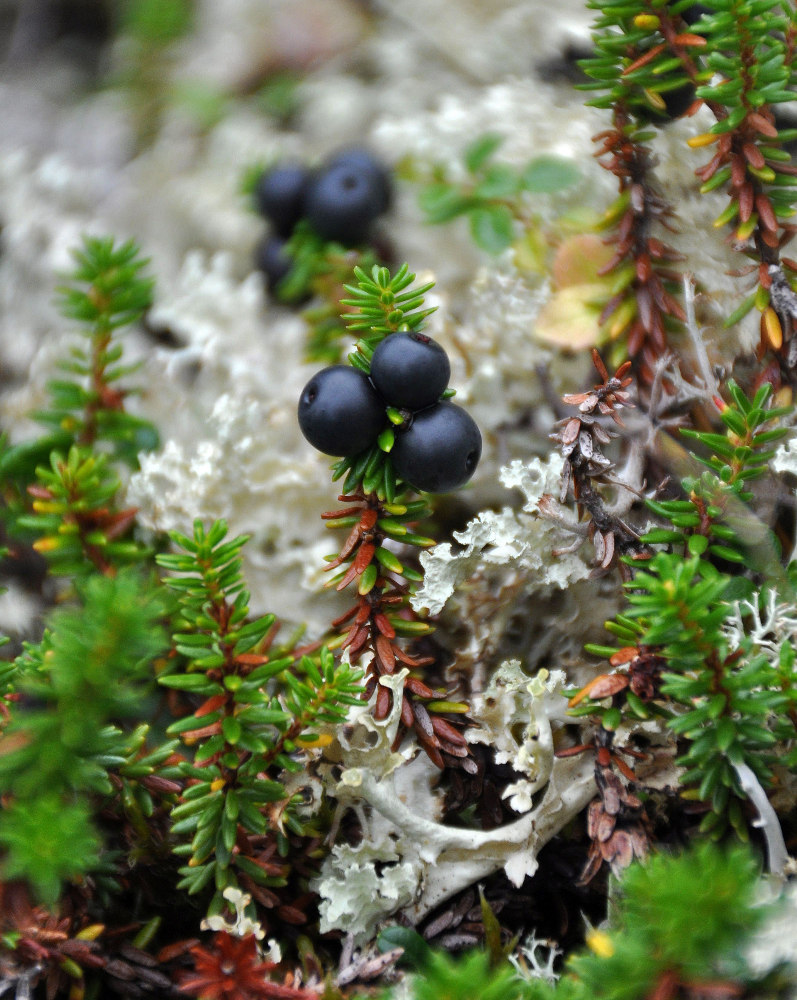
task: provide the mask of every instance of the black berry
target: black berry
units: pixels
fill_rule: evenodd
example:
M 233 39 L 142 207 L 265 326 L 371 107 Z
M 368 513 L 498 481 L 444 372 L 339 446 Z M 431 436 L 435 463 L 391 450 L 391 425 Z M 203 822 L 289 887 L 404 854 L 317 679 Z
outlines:
M 302 165 L 285 164 L 275 166 L 262 174 L 255 188 L 255 200 L 259 212 L 270 221 L 275 231 L 279 236 L 288 237 L 302 216 L 305 193 L 309 177 L 309 171 Z
M 446 492 L 462 486 L 471 478 L 481 455 L 481 435 L 475 422 L 465 410 L 451 402 L 443 401 L 417 413 L 409 427 L 397 433 L 391 454 L 395 471 L 404 481 L 417 490 L 431 492 Z
M 698 3 L 694 3 L 693 5 L 685 10 L 681 11 L 681 16 L 685 22 L 691 25 L 696 23 L 705 14 L 711 13 L 710 12 L 709 8 L 702 4 Z
M 421 410 L 437 401 L 447 385 L 450 375 L 450 364 L 446 352 L 436 341 L 421 333 L 393 333 L 377 344 L 371 361 L 371 380 L 388 405 L 413 411 Z
M 287 240 L 275 235 L 267 235 L 258 244 L 255 250 L 254 261 L 255 265 L 263 274 L 268 291 L 274 292 L 279 283 L 291 271 L 293 264 L 293 258 L 286 249 Z
M 333 167 L 344 166 L 370 176 L 373 180 L 379 193 L 379 213 L 387 211 L 392 203 L 392 185 L 389 171 L 370 151 L 364 148 L 357 147 L 340 151 L 331 157 L 326 164 L 327 169 Z
M 689 108 L 694 102 L 696 98 L 695 88 L 693 84 L 686 83 L 681 86 L 667 91 L 662 91 L 659 95 L 664 102 L 666 108 L 666 112 L 670 119 L 675 119 L 681 117 Z
M 320 170 L 309 182 L 305 202 L 305 217 L 317 234 L 326 240 L 338 242 L 345 245 L 357 245 L 367 242 L 374 222 L 380 213 L 383 196 L 373 175 L 344 163 Z
M 354 455 L 374 444 L 385 422 L 384 406 L 366 375 L 357 369 L 346 365 L 335 365 L 323 369 L 311 378 L 301 393 L 298 409 L 299 425 L 306 439 L 322 453 L 337 456 Z

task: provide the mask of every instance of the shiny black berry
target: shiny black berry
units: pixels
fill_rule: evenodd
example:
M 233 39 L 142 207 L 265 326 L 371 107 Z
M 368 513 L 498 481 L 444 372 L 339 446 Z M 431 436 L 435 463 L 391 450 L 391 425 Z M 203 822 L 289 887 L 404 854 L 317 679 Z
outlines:
M 450 363 L 445 351 L 436 341 L 421 333 L 392 333 L 378 344 L 372 357 L 370 374 L 374 385 L 388 405 L 413 411 L 421 410 L 437 401 L 448 384 L 450 373 Z
M 286 240 L 276 235 L 266 235 L 258 244 L 255 249 L 254 261 L 256 268 L 262 272 L 268 290 L 274 292 L 279 283 L 291 270 L 293 266 L 293 258 L 286 249 Z
M 309 171 L 303 165 L 283 164 L 274 167 L 264 172 L 259 179 L 255 188 L 255 200 L 259 212 L 270 221 L 275 231 L 279 236 L 288 237 L 302 216 L 305 193 L 309 177 Z
M 344 245 L 357 245 L 367 242 L 374 222 L 381 212 L 383 195 L 374 176 L 370 173 L 344 163 L 322 169 L 309 182 L 304 205 L 305 218 L 319 236 L 326 240 L 338 242 Z
M 348 149 L 342 150 L 331 157 L 326 164 L 327 168 L 342 166 L 359 171 L 372 177 L 379 192 L 379 214 L 388 210 L 392 202 L 392 184 L 389 171 L 368 149 L 357 147 Z
M 391 454 L 394 468 L 399 477 L 417 490 L 431 492 L 446 492 L 464 485 L 472 476 L 480 458 L 482 445 L 481 435 L 475 422 L 463 408 L 444 400 L 417 413 L 406 430 L 397 432 Z
M 298 409 L 298 418 L 301 431 L 310 444 L 323 453 L 336 456 L 348 456 L 356 454 L 374 444 L 385 422 L 384 407 L 366 374 L 348 365 L 334 365 L 321 370 L 311 378 L 301 393 Z

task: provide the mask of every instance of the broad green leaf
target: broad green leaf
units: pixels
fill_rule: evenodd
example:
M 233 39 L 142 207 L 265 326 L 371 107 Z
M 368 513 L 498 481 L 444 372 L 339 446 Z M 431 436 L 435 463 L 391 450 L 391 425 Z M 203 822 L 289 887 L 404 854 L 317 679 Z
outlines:
M 532 193 L 555 193 L 573 185 L 580 179 L 580 172 L 572 161 L 553 156 L 540 156 L 531 161 L 521 175 L 522 188 Z
M 479 247 L 491 254 L 497 254 L 508 248 L 512 244 L 514 237 L 513 217 L 508 207 L 501 205 L 477 208 L 470 211 L 470 227 L 473 238 Z

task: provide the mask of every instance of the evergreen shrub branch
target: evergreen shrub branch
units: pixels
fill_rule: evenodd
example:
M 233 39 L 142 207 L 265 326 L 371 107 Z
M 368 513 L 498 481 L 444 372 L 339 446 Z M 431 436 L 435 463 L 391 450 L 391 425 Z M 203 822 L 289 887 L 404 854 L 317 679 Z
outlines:
M 84 237 L 83 245 L 74 252 L 76 264 L 66 283 L 58 289 L 62 314 L 81 323 L 80 332 L 87 342 L 86 347 L 73 347 L 71 361 L 63 366 L 73 378 L 50 382 L 51 408 L 37 416 L 41 421 L 70 432 L 77 443 L 87 445 L 100 441 L 107 443 L 115 456 L 136 468 L 138 451 L 157 447 L 157 433 L 151 424 L 126 412 L 125 399 L 136 390 L 121 383 L 140 366 L 122 363 L 123 346 L 115 332 L 137 322 L 151 305 L 154 280 L 143 273 L 149 262 L 141 257 L 137 245 L 131 241 L 118 245 L 113 238 Z
M 0 756 L 0 783 L 9 802 L 0 813 L 0 841 L 6 852 L 3 862 L 4 878 L 26 878 L 46 903 L 54 904 L 63 882 L 99 869 L 103 844 L 94 818 L 102 801 L 117 794 L 113 775 L 135 758 L 142 741 L 124 728 L 126 719 L 135 717 L 148 686 L 150 661 L 165 650 L 166 640 L 161 621 L 165 608 L 160 595 L 130 569 L 111 578 L 96 573 L 79 586 L 80 604 L 54 612 L 41 644 L 29 647 L 15 662 L 14 690 L 22 700 L 2 735 L 4 752 Z
M 346 326 L 341 320 L 339 303 L 354 269 L 359 268 L 369 271 L 378 264 L 376 254 L 370 248 L 354 249 L 321 239 L 305 221 L 300 221 L 285 246 L 293 262 L 290 272 L 279 282 L 275 291 L 278 300 L 291 304 L 300 304 L 311 297 L 312 301 L 301 311 L 308 328 L 306 356 L 308 361 L 321 361 L 332 363 L 339 361 L 343 350 L 340 342 L 346 333 Z
M 54 450 L 50 456 L 50 467 L 36 468 L 37 482 L 28 486 L 32 512 L 16 518 L 16 527 L 38 535 L 32 547 L 47 558 L 55 574 L 72 577 L 83 576 L 96 570 L 111 576 L 118 566 L 147 557 L 148 549 L 129 537 L 136 513 L 134 508 L 119 509 L 117 500 L 121 484 L 106 455 L 85 446 L 73 445 L 66 456 Z
M 338 555 L 329 556 L 327 570 L 339 570 L 327 583 L 340 591 L 352 586 L 357 591 L 356 603 L 332 623 L 345 634 L 338 644 L 351 659 L 370 654 L 365 695 L 375 695 L 374 716 L 384 720 L 394 706 L 394 693 L 379 680 L 403 668 L 407 670 L 401 697 L 401 723 L 396 739 L 397 744 L 407 730 L 414 732 L 422 748 L 439 769 L 449 764 L 472 772 L 475 767 L 460 728 L 467 704 L 449 697 L 445 690 L 434 690 L 418 675 L 422 668 L 433 663 L 435 658 L 414 656 L 403 647 L 401 639 L 419 638 L 431 632 L 431 626 L 419 619 L 409 606 L 414 587 L 423 579 L 409 557 L 399 557 L 390 543 L 424 549 L 434 544 L 434 540 L 419 533 L 416 524 L 431 512 L 425 499 L 412 500 L 413 491 L 396 476 L 389 454 L 402 427 L 414 418 L 406 411 L 386 406 L 387 423 L 374 445 L 357 456 L 341 458 L 333 467 L 333 480 L 347 476 L 339 500 L 348 506 L 322 514 L 329 527 L 350 530 Z M 353 269 L 359 284 L 346 286 L 350 296 L 341 303 L 352 311 L 345 316 L 349 330 L 361 335 L 349 357 L 350 365 L 367 375 L 377 345 L 396 332 L 420 331 L 434 308 L 425 307 L 424 297 L 434 284 L 413 287 L 415 276 L 404 263 L 393 276 L 387 268 L 374 266 L 370 275 L 360 268 Z M 454 394 L 446 389 L 443 398 Z
M 136 511 L 122 508 L 117 500 L 121 482 L 113 464 L 119 461 L 135 469 L 140 451 L 157 447 L 158 434 L 149 422 L 126 412 L 125 401 L 136 390 L 125 381 L 140 366 L 125 364 L 119 331 L 139 320 L 152 301 L 153 280 L 143 273 L 148 263 L 133 242 L 118 244 L 113 238 L 86 237 L 74 254 L 76 266 L 59 289 L 59 306 L 65 317 L 78 321 L 86 345 L 72 348 L 71 359 L 62 365 L 70 377 L 49 382 L 50 408 L 35 415 L 51 431 L 40 438 L 12 446 L 4 442 L 0 448 L 0 468 L 3 476 L 5 507 L 2 514 L 11 534 L 45 554 L 58 575 L 85 574 L 95 567 L 104 573 L 114 572 L 116 566 L 146 555 L 146 549 L 128 538 Z
M 226 540 L 227 525 L 219 520 L 206 529 L 196 520 L 192 537 L 173 533 L 178 552 L 156 556 L 159 565 L 170 572 L 167 583 L 179 596 L 179 609 L 173 641 L 176 659 L 158 678 L 161 685 L 190 697 L 195 706 L 169 727 L 168 733 L 179 738 L 192 755 L 178 767 L 185 784 L 179 802 L 171 812 L 172 833 L 179 841 L 174 853 L 187 858 L 180 887 L 195 895 L 212 881 L 216 889 L 210 910 L 221 910 L 224 890 L 241 884 L 254 889 L 282 884 L 280 869 L 262 861 L 267 837 L 276 838 L 287 849 L 286 832 L 305 833 L 292 793 L 286 789 L 283 776 L 301 770 L 305 750 L 328 742 L 328 731 L 344 719 L 349 707 L 360 699 L 359 673 L 345 665 L 335 666 L 330 652 L 323 648 L 317 657 L 269 656 L 266 651 L 275 621 L 273 614 L 250 619 L 240 555 L 246 537 Z
M 761 313 L 761 356 L 770 350 L 776 359 L 765 377 L 772 382 L 791 375 L 797 356 L 790 344 L 797 302 L 792 286 L 794 263 L 779 252 L 793 235 L 795 175 L 785 144 L 794 139 L 794 129 L 783 128 L 776 119 L 777 105 L 793 99 L 793 64 L 794 8 L 777 0 L 719 0 L 698 6 L 685 0 L 669 4 L 640 0 L 618 4 L 607 0 L 593 0 L 588 5 L 598 12 L 594 28 L 595 55 L 581 64 L 591 81 L 583 87 L 598 92 L 590 103 L 613 111 L 615 128 L 599 136 L 606 166 L 620 177 L 620 198 L 607 217 L 607 223 L 619 223 L 616 267 L 626 260 L 635 266 L 628 288 L 635 292 L 636 304 L 627 294 L 615 303 L 614 336 L 628 326 L 628 351 L 633 357 L 648 340 L 642 361 L 652 362 L 665 351 L 663 335 L 672 318 L 683 321 L 681 306 L 672 300 L 667 269 L 662 269 L 662 286 L 647 277 L 676 256 L 662 242 L 648 239 L 647 230 L 656 217 L 667 226 L 668 209 L 663 209 L 646 180 L 650 159 L 644 144 L 653 134 L 647 125 L 659 126 L 702 101 L 717 118 L 709 132 L 694 135 L 687 141 L 695 150 L 713 146 L 712 159 L 696 169 L 703 194 L 724 188 L 730 200 L 714 222 L 715 228 L 733 227 L 728 240 L 752 260 L 748 271 L 756 276 L 755 286 L 725 322 L 731 326 L 756 307 Z
M 706 450 L 699 459 L 710 471 L 681 481 L 687 500 L 648 501 L 649 509 L 668 520 L 671 526 L 651 530 L 641 539 L 650 546 L 671 545 L 672 551 L 659 551 L 625 583 L 627 608 L 606 626 L 624 644 L 619 648 L 588 646 L 591 651 L 608 657 L 616 672 L 595 678 L 571 699 L 571 710 L 578 714 L 597 714 L 603 731 L 614 733 L 622 721 L 660 715 L 685 748 L 678 762 L 684 769 L 680 782 L 710 807 L 700 829 L 720 834 L 728 821 L 742 837 L 748 833 L 740 802 L 745 796 L 734 768 L 746 764 L 764 785 L 771 781 L 776 745 L 789 746 L 795 735 L 792 717 L 794 679 L 744 637 L 739 645 L 730 645 L 727 626 L 737 600 L 752 595 L 753 583 L 743 575 L 731 575 L 718 569 L 717 562 L 742 567 L 750 560 L 747 552 L 750 492 L 748 485 L 766 473 L 773 445 L 787 430 L 772 424 L 790 409 L 768 407 L 772 386 L 761 386 L 751 400 L 732 380 L 728 386 L 731 402 L 717 401 L 726 434 L 688 430 L 683 432 Z

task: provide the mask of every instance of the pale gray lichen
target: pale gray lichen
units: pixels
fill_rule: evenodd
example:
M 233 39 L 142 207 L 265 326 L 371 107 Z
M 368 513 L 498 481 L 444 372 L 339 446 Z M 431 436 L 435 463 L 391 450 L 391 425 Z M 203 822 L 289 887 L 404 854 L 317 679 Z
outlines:
M 342 929 L 352 935 L 356 944 L 361 944 L 374 936 L 380 922 L 403 907 L 410 904 L 417 890 L 418 874 L 414 861 L 402 860 L 396 844 L 386 837 L 384 842 L 377 845 L 364 841 L 356 847 L 336 844 L 324 860 L 321 877 L 313 884 L 321 899 L 319 906 L 321 933 Z
M 560 89 L 530 77 L 510 77 L 473 92 L 451 92 L 440 95 L 433 110 L 397 119 L 393 117 L 378 122 L 374 129 L 374 140 L 381 147 L 391 150 L 394 157 L 411 156 L 423 163 L 444 165 L 452 179 L 465 177 L 462 159 L 465 150 L 476 139 L 488 132 L 501 134 L 505 139 L 500 152 L 501 160 L 518 165 L 544 153 L 577 160 L 591 176 L 591 181 L 608 195 L 613 182 L 596 166 L 584 161 L 583 150 L 591 148 L 591 137 L 604 121 L 602 114 L 573 98 Z M 540 100 L 549 101 L 549 114 L 539 115 Z
M 797 478 L 797 435 L 792 434 L 788 439 L 779 445 L 770 463 L 771 468 L 775 473 L 784 474 Z M 797 541 L 796 539 L 790 557 L 790 561 L 797 559 Z M 797 497 L 797 490 L 793 491 Z
M 525 74 L 532 64 L 544 65 L 569 42 L 576 40 L 588 45 L 590 13 L 579 0 L 565 0 L 557 5 L 556 17 L 542 16 L 538 4 L 522 0 L 458 0 L 454 12 L 449 0 L 405 0 L 400 4 L 377 0 L 376 6 L 386 15 L 405 27 L 415 39 L 414 48 L 427 56 L 424 64 L 443 62 L 455 66 L 465 80 L 489 81 L 516 74 Z M 428 59 L 430 49 L 439 51 L 444 58 Z M 517 44 L 518 38 L 525 39 L 522 47 Z
M 545 460 L 536 457 L 526 462 L 516 460 L 501 471 L 501 481 L 507 488 L 518 487 L 526 498 L 521 511 L 504 508 L 501 512 L 482 511 L 462 531 L 454 533 L 454 539 L 464 547 L 454 552 L 450 543 L 442 543 L 420 556 L 425 580 L 411 601 L 416 611 L 427 609 L 432 615 L 439 614 L 457 587 L 470 576 L 497 567 L 509 568 L 514 572 L 524 572 L 528 589 L 564 588 L 590 574 L 590 565 L 576 551 L 557 556 L 552 553 L 562 541 L 556 524 L 536 515 L 543 495 L 558 492 L 563 462 L 558 453 L 553 453 Z
M 533 930 L 519 945 L 517 951 L 507 958 L 521 977 L 527 980 L 541 979 L 554 984 L 561 974 L 556 970 L 559 965 L 558 960 L 564 952 L 550 939 L 538 938 Z
M 322 898 L 321 907 L 325 929 L 354 930 L 358 944 L 375 933 L 377 923 L 400 911 L 415 922 L 458 891 L 503 868 L 512 884 L 519 885 L 536 870 L 538 850 L 590 801 L 595 790 L 592 762 L 580 758 L 554 759 L 552 735 L 544 729 L 563 712 L 564 700 L 556 693 L 564 678 L 561 671 L 529 678 L 521 685 L 519 668 L 508 664 L 503 675 L 516 689 L 497 706 L 475 701 L 472 714 L 478 724 L 484 708 L 488 725 L 508 727 L 521 710 L 515 699 L 522 700 L 536 721 L 539 749 L 526 748 L 530 780 L 542 796 L 517 821 L 489 831 L 449 827 L 440 822 L 440 796 L 435 786 L 438 772 L 411 743 L 395 751 L 392 746 L 400 716 L 401 697 L 394 697 L 392 711 L 385 720 L 374 720 L 364 707 L 354 709 L 324 757 L 320 770 L 341 811 L 353 807 L 360 821 L 362 839 L 357 848 L 338 846 L 324 862 L 314 886 Z M 379 679 L 397 694 L 402 691 L 405 671 Z M 366 869 L 378 860 L 379 874 Z M 367 907 L 368 920 L 359 921 L 363 907 Z M 507 757 L 516 758 L 507 745 Z M 535 742 L 530 731 L 528 744 Z
M 246 910 L 251 903 L 251 896 L 236 887 L 228 886 L 222 893 L 223 897 L 232 904 L 235 911 L 235 920 L 231 922 L 227 920 L 223 914 L 214 914 L 204 919 L 200 925 L 200 929 L 207 929 L 215 931 L 223 931 L 233 936 L 245 938 L 251 934 L 260 942 L 265 936 L 265 932 L 259 922 L 251 920 L 246 914 Z
M 797 610 L 793 603 L 783 600 L 773 588 L 757 592 L 749 599 L 737 602 L 732 607 L 731 612 L 722 625 L 731 650 L 739 649 L 748 640 L 757 651 L 765 654 L 773 668 L 779 668 L 781 647 L 785 644 L 795 645 L 797 641 Z
M 262 398 L 222 394 L 204 419 L 203 435 L 194 442 L 169 439 L 159 452 L 141 456 L 141 470 L 131 477 L 126 500 L 139 509 L 139 524 L 157 531 L 174 530 L 190 534 L 193 520 L 226 519 L 232 535 L 245 534 L 252 538 L 243 555 L 254 608 L 270 611 L 291 622 L 304 621 L 313 634 L 324 631 L 335 603 L 329 595 L 319 595 L 321 570 L 331 542 L 323 537 L 318 514 L 328 502 L 319 483 L 319 467 L 313 455 L 302 462 L 296 452 L 285 452 L 284 408 Z
M 549 781 L 554 761 L 554 739 L 551 721 L 565 717 L 566 700 L 560 691 L 567 678 L 563 670 L 540 670 L 532 679 L 522 668 L 519 660 L 510 660 L 503 663 L 493 674 L 485 690 L 473 698 L 470 714 L 479 725 L 468 733 L 469 741 L 492 747 L 496 764 L 508 764 L 522 777 L 506 786 L 502 794 L 515 812 L 524 813 L 532 809 L 533 797 Z
M 772 469 L 777 473 L 788 473 L 797 478 L 797 435 L 792 435 L 778 446 L 774 455 L 770 463 Z
M 761 928 L 755 932 L 744 948 L 743 955 L 746 967 L 753 976 L 764 976 L 781 963 L 797 967 L 797 936 L 794 932 L 797 921 L 797 882 L 791 881 L 784 886 L 779 878 L 763 880 L 760 884 L 760 893 L 766 903 L 773 903 L 771 913 Z M 793 981 L 789 986 L 786 995 L 790 1000 L 797 1000 L 797 985 Z
M 404 859 L 415 865 L 416 889 L 412 902 L 404 907 L 405 914 L 416 923 L 443 901 L 470 885 L 503 868 L 511 883 L 518 886 L 536 871 L 540 849 L 589 803 L 595 793 L 594 768 L 591 761 L 576 757 L 555 760 L 545 792 L 537 805 L 512 823 L 487 831 L 449 827 L 428 818 L 397 795 L 394 773 L 382 781 L 368 768 L 359 769 L 356 782 L 359 798 L 395 827 L 400 843 L 406 844 Z

